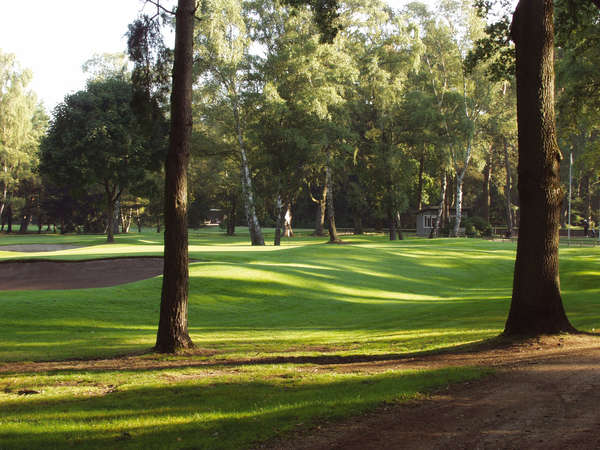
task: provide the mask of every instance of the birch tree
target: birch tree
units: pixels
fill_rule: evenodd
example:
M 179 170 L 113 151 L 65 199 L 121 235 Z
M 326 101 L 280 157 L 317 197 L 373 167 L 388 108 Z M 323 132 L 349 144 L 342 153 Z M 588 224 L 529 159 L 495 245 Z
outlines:
M 241 1 L 236 0 L 209 0 L 204 4 L 203 19 L 197 28 L 196 39 L 196 69 L 201 78 L 200 82 L 228 107 L 228 119 L 231 125 L 230 130 L 239 154 L 242 190 L 247 221 L 252 245 L 264 245 L 264 240 L 256 209 L 256 199 L 252 178 L 252 169 L 249 158 L 246 134 L 247 114 L 246 107 L 255 87 L 252 81 L 252 57 L 249 52 L 251 41 L 244 18 Z
M 4 53 L 0 50 L 0 215 L 3 214 L 20 179 L 30 173 L 36 167 L 37 151 L 40 137 L 44 131 L 46 121 L 41 106 L 37 105 L 36 96 L 28 87 L 31 80 L 31 72 L 21 69 L 13 54 Z

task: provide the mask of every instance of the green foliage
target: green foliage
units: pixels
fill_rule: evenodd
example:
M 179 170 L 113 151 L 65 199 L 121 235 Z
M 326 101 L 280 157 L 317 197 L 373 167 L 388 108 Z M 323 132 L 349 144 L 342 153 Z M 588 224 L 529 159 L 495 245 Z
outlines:
M 47 117 L 41 105 L 37 104 L 36 96 L 29 88 L 31 73 L 27 70 L 22 70 L 15 59 L 14 55 L 3 53 L 0 49 L 0 215 L 13 198 L 25 193 L 18 190 L 36 184 L 36 176 L 35 172 L 38 162 L 38 153 L 39 141 L 45 130 L 47 122 Z
M 480 236 L 488 237 L 492 237 L 492 229 L 491 225 L 484 219 L 478 216 L 474 216 L 472 217 L 468 217 L 463 219 L 463 224 L 465 228 L 465 232 L 466 236 L 471 237 L 482 237 Z
M 58 188 L 68 190 L 69 195 L 76 198 L 87 194 L 90 189 L 95 189 L 104 194 L 107 202 L 114 203 L 121 195 L 123 191 L 139 185 L 144 181 L 147 169 L 155 168 L 164 151 L 164 134 L 160 133 L 161 127 L 150 127 L 132 109 L 132 84 L 120 78 L 108 78 L 89 82 L 86 90 L 67 96 L 64 102 L 57 106 L 47 135 L 42 143 L 40 170 L 41 174 Z

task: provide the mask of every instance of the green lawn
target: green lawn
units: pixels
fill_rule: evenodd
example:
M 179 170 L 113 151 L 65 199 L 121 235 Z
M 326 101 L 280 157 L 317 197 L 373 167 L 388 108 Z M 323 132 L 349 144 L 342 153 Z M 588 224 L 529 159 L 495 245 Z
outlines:
M 144 355 L 148 360 L 183 360 L 173 368 L 113 371 L 69 369 L 38 373 L 0 373 L 0 448 L 96 447 L 221 448 L 244 447 L 291 429 L 363 411 L 385 401 L 412 398 L 435 387 L 485 374 L 485 370 L 468 368 L 419 372 L 391 371 L 375 375 L 362 373 L 344 374 L 312 370 L 311 357 L 319 357 L 321 361 L 360 354 L 368 358 L 385 358 L 412 352 L 440 349 L 493 337 L 502 330 L 509 304 L 515 251 L 514 243 L 463 239 L 409 239 L 392 243 L 383 236 L 343 237 L 350 245 L 325 245 L 325 239 L 300 236 L 283 242 L 283 246 L 249 247 L 247 235 L 229 238 L 214 230 L 190 232 L 190 255 L 195 261 L 190 268 L 190 335 L 199 349 L 195 354 L 175 357 Z M 0 292 L 0 361 L 34 361 L 96 358 L 148 352 L 155 339 L 161 281 L 157 278 L 117 287 L 87 290 Z M 600 327 L 600 248 L 561 248 L 561 281 L 566 309 L 575 326 L 586 331 Z M 34 258 L 85 259 L 110 256 L 155 255 L 162 253 L 162 236 L 155 233 L 130 234 L 107 246 L 102 236 L 1 236 L 0 245 L 31 243 L 78 243 L 87 247 L 45 254 L 0 253 L 0 258 Z M 201 367 L 186 367 L 185 360 L 206 361 Z M 19 396 L 19 389 L 34 389 L 42 394 Z

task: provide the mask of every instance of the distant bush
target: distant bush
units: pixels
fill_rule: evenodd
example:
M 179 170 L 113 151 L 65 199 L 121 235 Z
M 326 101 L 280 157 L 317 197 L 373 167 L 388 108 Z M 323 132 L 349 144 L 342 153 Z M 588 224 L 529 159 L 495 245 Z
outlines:
M 477 216 L 473 217 L 469 217 L 464 219 L 463 223 L 465 228 L 465 235 L 469 237 L 492 237 L 492 229 L 491 224 L 481 217 Z

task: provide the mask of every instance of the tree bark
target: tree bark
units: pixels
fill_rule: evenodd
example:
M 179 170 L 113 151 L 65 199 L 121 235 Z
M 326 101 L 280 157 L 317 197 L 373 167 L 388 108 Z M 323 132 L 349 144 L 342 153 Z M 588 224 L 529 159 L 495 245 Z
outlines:
M 444 210 L 446 202 L 447 190 L 447 176 L 445 171 L 443 171 L 441 187 L 441 198 L 439 208 L 437 214 L 435 225 L 431 230 L 429 238 L 439 237 L 440 229 L 442 224 L 442 220 L 444 215 Z
M 513 218 L 512 205 L 511 198 L 512 200 L 511 185 L 511 178 L 512 178 L 507 140 L 504 137 L 503 147 L 504 145 L 504 159 L 506 175 L 505 189 L 506 213 L 507 237 L 512 237 L 514 231 L 513 228 L 514 221 Z
M 274 242 L 274 246 L 279 246 L 281 241 L 281 232 L 284 214 L 283 209 L 283 204 L 280 195 L 278 195 L 276 203 L 277 207 L 276 208 L 276 222 Z
M 398 239 L 397 238 L 397 233 L 396 218 L 395 213 L 392 209 L 388 209 L 388 220 L 389 236 L 389 240 L 393 241 Z
M 284 231 L 284 236 L 288 238 L 290 238 L 294 235 L 292 227 L 292 217 L 291 202 L 289 201 L 287 202 L 286 203 L 286 207 L 284 211 L 283 219 Z
M 490 189 L 491 179 L 493 167 L 493 145 L 489 148 L 489 152 L 485 166 L 483 172 L 482 197 L 482 216 L 484 220 L 488 223 L 490 222 L 490 205 L 491 201 L 490 196 Z
M 416 206 L 418 212 L 422 209 L 423 177 L 424 172 L 425 150 L 425 146 L 423 146 L 419 161 L 418 177 L 417 194 L 417 202 Z
M 171 353 L 194 346 L 188 332 L 188 283 L 189 279 L 188 256 L 187 205 L 187 169 L 189 157 L 192 126 L 193 43 L 195 0 L 179 0 L 176 16 L 175 49 L 173 71 L 173 84 L 171 98 L 171 127 L 169 139 L 169 148 L 166 163 L 165 194 L 164 272 L 161 298 L 160 317 L 155 350 L 164 353 Z
M 560 207 L 564 196 L 560 181 L 559 164 L 562 157 L 556 139 L 554 104 L 554 51 L 553 0 L 520 0 L 514 14 L 511 33 L 516 46 L 518 139 L 519 146 L 518 185 L 520 198 L 521 216 L 513 285 L 512 303 L 504 331 L 505 335 L 533 335 L 575 331 L 564 311 L 560 291 L 558 251 L 560 218 Z
M 328 230 L 329 232 L 329 241 L 332 243 L 336 243 L 340 242 L 337 232 L 335 221 L 334 200 L 332 179 L 331 170 L 329 165 L 327 165 L 326 170 L 326 184 L 328 187 L 328 191 L 326 199 L 327 203 Z
M 353 232 L 354 235 L 360 235 L 364 234 L 363 226 L 362 221 L 362 217 L 356 213 L 353 216 L 354 229 Z
M 458 236 L 462 217 L 463 189 L 463 185 L 464 177 L 466 173 L 468 165 L 470 160 L 472 148 L 472 143 L 470 139 L 468 144 L 463 168 L 459 172 L 457 169 L 456 180 L 456 191 L 455 214 L 455 221 L 452 233 L 453 238 Z
M 236 213 L 237 205 L 236 198 L 235 194 L 231 196 L 231 205 L 229 214 L 227 220 L 227 236 L 233 236 L 235 233 L 235 227 L 237 218 L 236 217 Z
M 258 218 L 256 214 L 256 209 L 249 163 L 248 161 L 242 134 L 241 120 L 239 114 L 238 100 L 234 101 L 233 110 L 236 127 L 237 137 L 241 159 L 242 185 L 242 189 L 244 198 L 244 202 L 251 242 L 252 246 L 261 246 L 265 245 L 264 239 Z M 238 95 L 234 91 L 234 97 Z
M 324 229 L 326 210 L 326 205 L 328 190 L 328 186 L 326 182 L 323 188 L 322 195 L 320 199 L 316 199 L 312 194 L 310 190 L 310 185 L 308 190 L 312 201 L 317 205 L 316 211 L 315 224 L 315 229 L 312 236 L 324 236 Z

